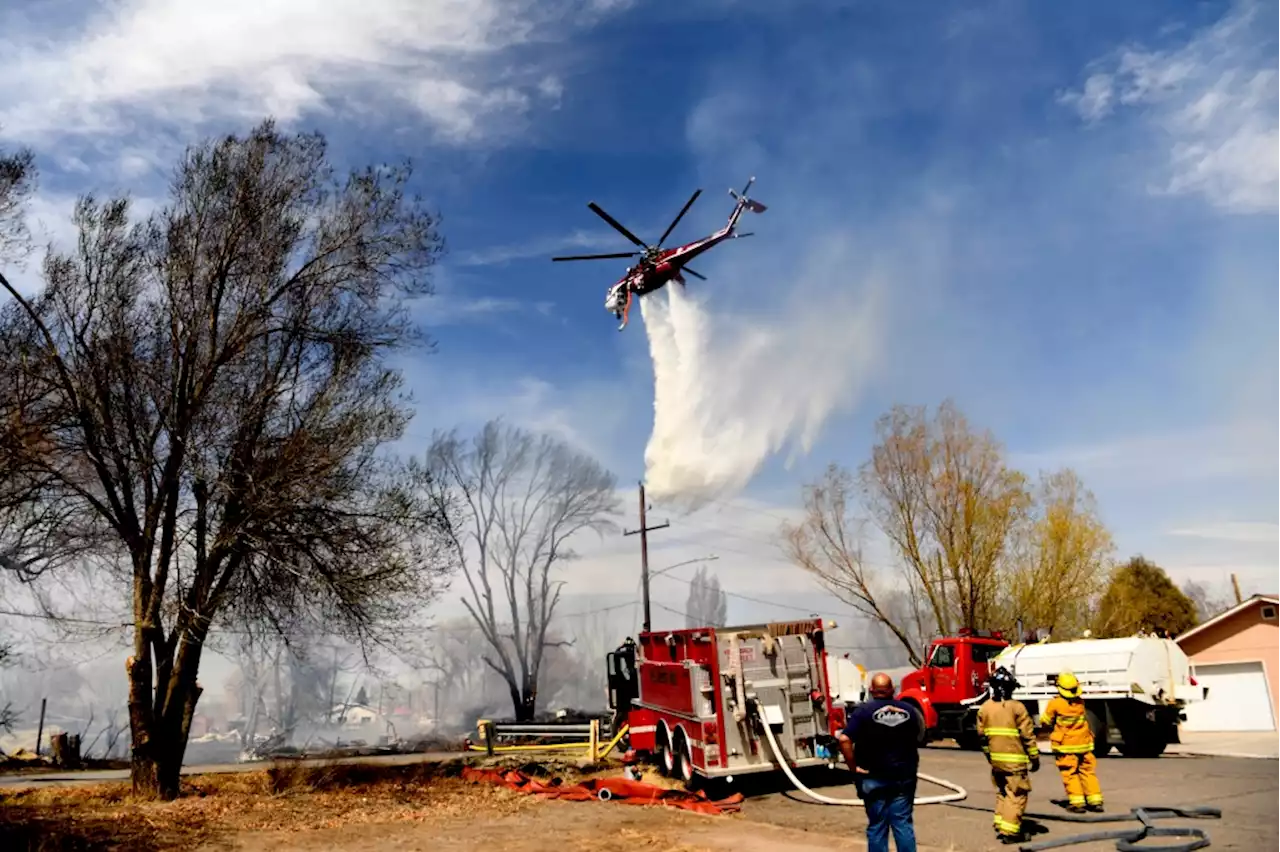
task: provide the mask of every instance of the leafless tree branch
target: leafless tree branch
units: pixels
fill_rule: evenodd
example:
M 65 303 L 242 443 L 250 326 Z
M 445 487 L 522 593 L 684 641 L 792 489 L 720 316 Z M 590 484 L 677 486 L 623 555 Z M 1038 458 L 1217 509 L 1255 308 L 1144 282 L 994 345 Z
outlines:
M 43 289 L 28 298 L 0 277 L 9 300 L 0 307 L 0 362 L 14 366 L 0 382 L 0 531 L 5 553 L 37 554 L 24 571 L 50 570 L 50 558 L 78 549 L 123 559 L 133 608 L 134 645 L 128 671 L 135 788 L 141 794 L 172 798 L 200 687 L 195 677 L 214 622 L 261 625 L 286 636 L 317 624 L 364 646 L 434 594 L 449 567 L 448 520 L 420 500 L 421 483 L 384 452 L 411 417 L 388 355 L 420 340 L 403 301 L 430 292 L 429 272 L 442 248 L 436 217 L 406 193 L 410 168 L 370 168 L 336 180 L 320 135 L 282 135 L 269 120 L 244 137 L 229 136 L 191 147 L 174 172 L 168 204 L 143 222 L 132 221 L 128 199 L 81 198 L 74 214 L 79 238 L 74 251 L 45 258 Z
M 614 477 L 592 459 L 550 435 L 539 435 L 492 420 L 470 441 L 463 441 L 455 432 L 435 434 L 425 462 L 428 498 L 438 513 L 453 512 L 457 517 L 451 542 L 469 590 L 462 603 L 491 647 L 485 662 L 506 680 L 517 718 L 530 718 L 535 713 L 538 681 L 545 650 L 553 644 L 547 633 L 560 600 L 562 583 L 552 578 L 552 569 L 576 556 L 568 545 L 573 536 L 589 531 L 601 534 L 616 527 L 611 519 L 619 513 Z

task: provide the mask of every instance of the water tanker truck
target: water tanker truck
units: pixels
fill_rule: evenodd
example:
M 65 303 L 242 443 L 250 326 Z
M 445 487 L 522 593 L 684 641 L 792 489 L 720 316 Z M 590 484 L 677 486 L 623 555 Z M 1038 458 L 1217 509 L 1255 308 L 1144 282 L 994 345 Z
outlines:
M 1114 747 L 1128 757 L 1157 757 L 1169 743 L 1177 741 L 1177 724 L 1185 718 L 1185 705 L 1204 699 L 1206 690 L 1195 682 L 1186 653 L 1171 639 L 1143 635 L 1114 639 L 1092 639 L 1012 645 L 997 631 L 961 630 L 956 636 L 937 639 L 928 648 L 924 666 L 901 679 L 899 697 L 917 706 L 924 716 L 932 739 L 953 739 L 963 748 L 977 748 L 976 709 L 987 698 L 986 678 L 998 667 L 1007 667 L 1020 684 L 1013 698 L 1022 701 L 1035 718 L 1045 703 L 1057 693 L 1056 678 L 1061 671 L 1072 671 L 1079 680 L 1097 756 L 1105 756 Z

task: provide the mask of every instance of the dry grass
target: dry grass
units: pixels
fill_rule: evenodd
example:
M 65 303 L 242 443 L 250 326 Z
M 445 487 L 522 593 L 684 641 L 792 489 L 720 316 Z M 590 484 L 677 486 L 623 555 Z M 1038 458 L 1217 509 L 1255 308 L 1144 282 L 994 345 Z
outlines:
M 359 764 L 300 764 L 282 761 L 262 771 L 184 778 L 182 797 L 173 802 L 142 802 L 133 800 L 127 784 L 50 788 L 0 793 L 0 847 L 8 852 L 24 850 L 188 849 L 230 834 L 255 831 L 301 831 L 374 823 L 425 823 L 513 814 L 537 804 L 529 797 L 497 787 L 468 784 L 457 777 L 460 765 L 424 763 L 395 766 Z

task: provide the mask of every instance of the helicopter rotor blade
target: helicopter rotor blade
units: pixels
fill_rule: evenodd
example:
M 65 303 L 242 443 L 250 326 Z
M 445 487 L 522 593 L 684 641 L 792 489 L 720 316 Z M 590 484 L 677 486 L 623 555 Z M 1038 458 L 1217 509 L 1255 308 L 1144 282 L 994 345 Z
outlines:
M 702 191 L 701 189 L 697 189 L 683 207 L 656 243 L 657 246 L 661 246 L 674 229 L 678 223 L 696 200 Z
M 573 256 L 562 256 L 550 258 L 553 261 L 570 261 L 600 259 L 606 259 L 627 258 L 637 256 L 641 252 L 621 252 L 617 253 L 613 253 Z
M 697 278 L 703 280 L 707 280 L 706 276 L 699 273 L 686 266 L 682 268 L 682 272 L 692 275 Z
M 650 247 L 642 241 L 626 228 L 618 222 L 593 201 L 588 204 L 589 208 L 608 223 L 616 230 L 635 244 L 646 250 Z

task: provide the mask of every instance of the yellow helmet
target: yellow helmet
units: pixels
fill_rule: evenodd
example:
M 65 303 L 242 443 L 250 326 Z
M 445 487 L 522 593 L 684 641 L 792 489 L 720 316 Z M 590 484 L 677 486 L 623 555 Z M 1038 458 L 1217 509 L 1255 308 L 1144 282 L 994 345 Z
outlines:
M 1057 685 L 1059 694 L 1065 698 L 1071 699 L 1079 697 L 1080 693 L 1080 685 L 1076 676 L 1070 672 L 1061 672 L 1057 679 Z

